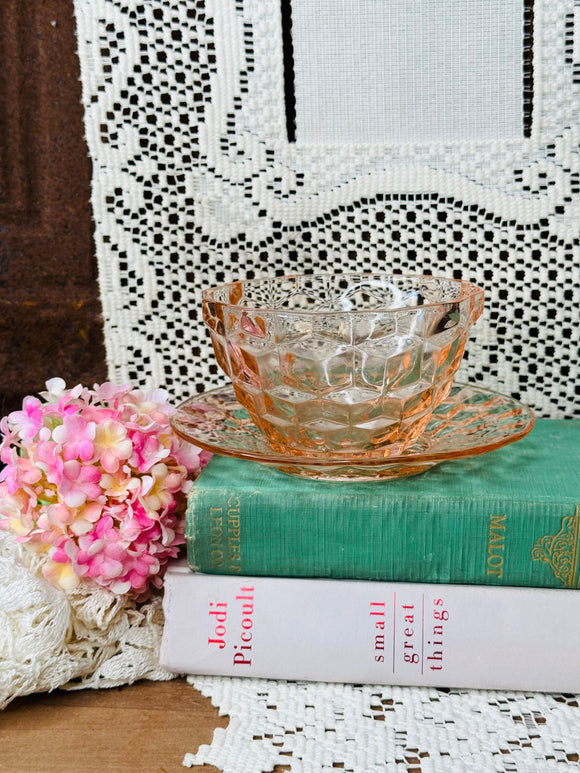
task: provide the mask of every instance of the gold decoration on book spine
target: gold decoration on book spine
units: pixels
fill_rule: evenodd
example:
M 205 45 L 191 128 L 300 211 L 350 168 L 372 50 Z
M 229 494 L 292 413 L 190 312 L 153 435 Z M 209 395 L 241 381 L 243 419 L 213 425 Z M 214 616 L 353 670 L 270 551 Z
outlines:
M 580 504 L 576 509 L 576 515 L 563 518 L 560 531 L 554 535 L 547 535 L 537 540 L 532 550 L 532 559 L 548 563 L 557 578 L 567 587 L 578 587 L 578 551 L 580 516 Z

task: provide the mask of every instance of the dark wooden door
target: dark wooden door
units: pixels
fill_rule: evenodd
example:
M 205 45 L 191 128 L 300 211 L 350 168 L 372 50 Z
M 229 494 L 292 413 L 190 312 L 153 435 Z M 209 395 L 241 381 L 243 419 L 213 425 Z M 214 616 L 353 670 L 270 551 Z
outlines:
M 92 228 L 90 200 L 91 167 L 84 138 L 83 117 L 72 0 L 0 0 L 0 416 L 19 405 L 23 395 L 40 391 L 49 377 L 60 376 L 71 386 L 81 382 L 90 385 L 107 377 Z

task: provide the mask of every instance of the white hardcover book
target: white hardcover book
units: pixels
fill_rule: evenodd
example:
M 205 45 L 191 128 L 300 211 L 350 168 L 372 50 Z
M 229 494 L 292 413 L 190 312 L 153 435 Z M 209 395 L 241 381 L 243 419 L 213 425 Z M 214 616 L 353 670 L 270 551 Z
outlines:
M 297 680 L 556 692 L 580 692 L 580 591 L 576 590 L 263 577 L 244 577 L 196 574 L 180 563 L 170 567 L 165 578 L 164 612 L 166 617 L 161 649 L 161 664 L 178 673 L 240 676 Z

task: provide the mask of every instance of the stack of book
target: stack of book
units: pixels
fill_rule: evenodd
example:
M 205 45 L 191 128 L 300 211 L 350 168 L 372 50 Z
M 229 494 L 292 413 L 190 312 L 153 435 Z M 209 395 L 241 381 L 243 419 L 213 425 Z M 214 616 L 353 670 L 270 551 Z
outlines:
M 187 514 L 187 562 L 172 566 L 166 576 L 164 604 L 166 619 L 161 654 L 162 665 L 181 673 L 403 685 L 568 692 L 580 691 L 580 563 L 580 420 L 543 420 L 522 441 L 478 457 L 446 462 L 418 476 L 383 482 L 353 483 L 314 481 L 288 475 L 257 463 L 215 455 L 190 491 Z

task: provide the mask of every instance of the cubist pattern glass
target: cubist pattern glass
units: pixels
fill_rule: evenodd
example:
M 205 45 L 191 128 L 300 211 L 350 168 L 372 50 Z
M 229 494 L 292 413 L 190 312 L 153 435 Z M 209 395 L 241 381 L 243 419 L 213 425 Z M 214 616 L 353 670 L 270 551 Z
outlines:
M 231 379 L 237 397 L 274 450 L 302 454 L 367 453 L 381 449 L 385 456 L 397 455 L 416 440 L 424 430 L 434 409 L 448 395 L 462 358 L 469 330 L 483 310 L 483 290 L 465 281 L 424 276 L 348 274 L 342 275 L 301 275 L 233 283 L 204 291 L 203 312 L 219 365 Z

